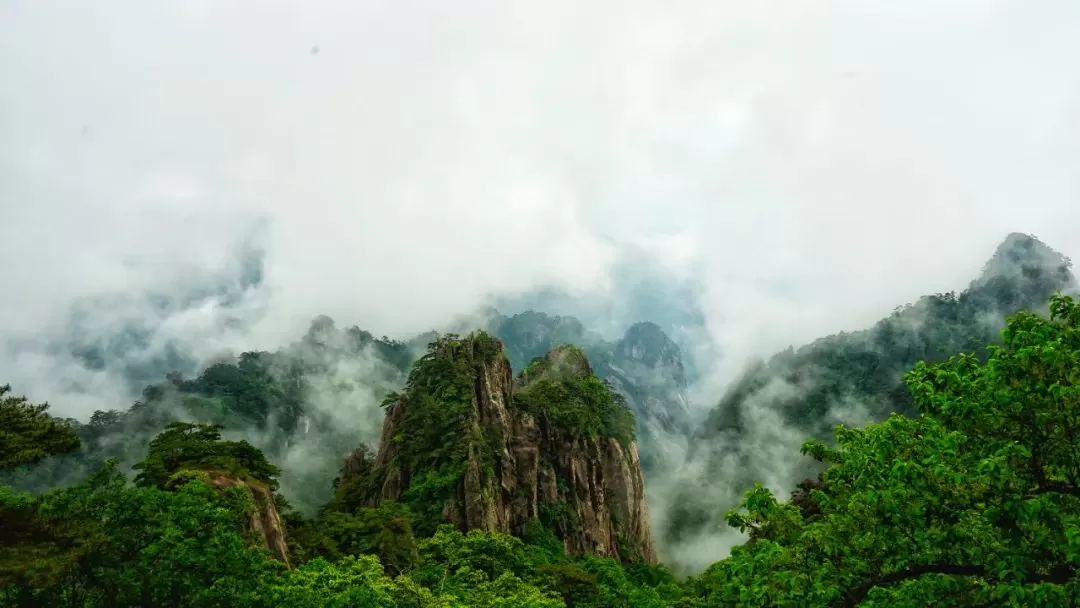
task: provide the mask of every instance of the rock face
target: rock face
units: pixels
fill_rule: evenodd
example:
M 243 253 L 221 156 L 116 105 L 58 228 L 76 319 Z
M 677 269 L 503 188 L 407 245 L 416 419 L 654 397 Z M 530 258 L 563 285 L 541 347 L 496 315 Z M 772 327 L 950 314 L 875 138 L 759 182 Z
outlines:
M 532 363 L 515 381 L 500 342 L 481 332 L 459 340 L 455 335 L 437 341 L 414 367 L 406 393 L 389 398 L 378 452 L 373 459 L 364 448 L 347 458 L 338 490 L 358 506 L 376 506 L 380 500 L 403 501 L 463 530 L 487 530 L 524 536 L 540 524 L 555 534 L 568 554 L 590 553 L 626 561 L 655 562 L 644 483 L 633 433 L 633 419 L 623 400 L 595 377 L 581 351 L 571 347 L 557 349 Z
M 645 475 L 659 471 L 661 462 L 673 454 L 686 452 L 692 417 L 689 406 L 686 364 L 681 349 L 658 324 L 641 321 L 630 326 L 619 340 L 611 342 L 591 332 L 576 318 L 529 311 L 508 317 L 491 310 L 484 326 L 504 342 L 507 357 L 516 369 L 524 368 L 535 356 L 541 356 L 561 344 L 571 343 L 581 346 L 591 363 L 596 376 L 605 380 L 625 398 L 636 419 L 637 439 Z M 461 322 L 460 329 L 472 328 L 474 319 Z
M 211 482 L 215 488 L 222 489 L 238 485 L 246 487 L 255 503 L 256 509 L 249 514 L 249 529 L 276 558 L 287 566 L 291 567 L 288 557 L 288 551 L 285 533 L 285 526 L 277 508 L 272 492 L 261 484 L 245 482 L 229 476 L 219 475 L 212 477 Z
M 638 421 L 638 433 L 643 451 L 643 466 L 647 472 L 655 469 L 664 456 L 682 451 L 690 434 L 690 412 L 687 380 L 680 349 L 655 323 L 641 322 L 630 327 L 620 341 L 616 343 L 612 356 L 600 373 L 616 390 L 625 395 Z

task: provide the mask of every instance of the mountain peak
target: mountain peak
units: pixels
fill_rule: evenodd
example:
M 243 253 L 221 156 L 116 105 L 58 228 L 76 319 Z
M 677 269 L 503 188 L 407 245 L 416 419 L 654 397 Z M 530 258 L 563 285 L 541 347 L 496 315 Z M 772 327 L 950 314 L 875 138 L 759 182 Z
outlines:
M 561 541 L 568 555 L 589 553 L 621 560 L 655 562 L 643 476 L 633 433 L 634 419 L 622 399 L 594 377 L 583 353 L 573 345 L 553 349 L 545 358 L 537 358 L 531 367 L 544 378 L 516 388 L 500 342 L 481 331 L 465 337 L 446 336 L 430 344 L 428 354 L 415 363 L 404 394 L 389 397 L 378 453 L 371 462 L 367 451 L 356 451 L 346 459 L 333 507 L 348 512 L 358 507 L 377 507 L 384 499 L 406 503 L 414 516 L 413 529 L 431 535 L 439 523 L 449 523 L 464 531 L 477 529 L 524 536 L 542 528 Z
M 593 375 L 593 370 L 584 352 L 575 345 L 561 345 L 554 348 L 543 357 L 535 358 L 519 375 L 519 383 L 523 386 L 545 378 L 558 381 L 573 381 L 587 378 Z
M 646 368 L 668 374 L 676 384 L 683 385 L 686 381 L 681 351 L 678 345 L 656 324 L 649 322 L 639 322 L 630 327 L 616 346 L 615 359 L 620 365 L 630 364 L 642 365 Z
M 1043 278 L 1058 281 L 1064 285 L 1072 282 L 1071 261 L 1065 256 L 1051 248 L 1032 235 L 1011 232 L 1004 240 L 984 267 L 982 274 L 977 282 L 982 284 L 996 278 L 1019 280 L 1037 280 Z

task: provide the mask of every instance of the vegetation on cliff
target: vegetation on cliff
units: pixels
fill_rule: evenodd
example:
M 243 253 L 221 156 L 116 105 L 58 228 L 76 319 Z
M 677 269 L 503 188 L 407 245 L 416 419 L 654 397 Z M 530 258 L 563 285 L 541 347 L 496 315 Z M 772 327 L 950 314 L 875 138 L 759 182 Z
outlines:
M 502 353 L 493 336 L 481 331 L 463 339 L 453 334 L 441 337 L 429 345 L 428 352 L 413 364 L 403 395 L 393 394 L 383 402 L 386 408 L 400 408 L 403 413 L 397 434 L 390 439 L 396 446 L 396 458 L 404 469 L 418 476 L 408 487 L 408 501 L 415 508 L 425 504 L 442 505 L 464 477 L 470 441 L 475 440 L 473 406 L 476 395 L 476 377 Z
M 134 481 L 138 485 L 168 488 L 174 474 L 181 471 L 214 471 L 242 481 L 257 482 L 276 490 L 278 468 L 267 461 L 264 454 L 246 441 L 221 441 L 220 425 L 182 423 L 176 422 L 167 425 L 164 430 L 150 442 L 147 458 L 132 467 L 139 472 Z
M 544 420 L 552 427 L 574 431 L 592 437 L 610 437 L 616 439 L 626 448 L 635 440 L 634 416 L 627 406 L 625 398 L 594 375 L 585 354 L 577 347 L 565 346 L 553 350 L 543 357 L 535 358 L 519 375 L 519 389 L 515 393 L 515 404 L 524 411 Z
M 365 449 L 350 456 L 329 509 L 345 513 L 384 507 L 388 501 L 400 503 L 409 509 L 413 532 L 430 536 L 440 523 L 450 523 L 463 530 L 477 529 L 524 535 L 528 527 L 542 526 L 562 542 L 567 553 L 594 551 L 628 561 L 654 558 L 640 469 L 634 440 L 634 419 L 621 396 L 596 377 L 583 353 L 574 346 L 563 346 L 536 360 L 519 375 L 516 385 L 501 343 L 482 330 L 464 337 L 452 334 L 436 339 L 413 367 L 403 392 L 392 394 L 383 402 L 387 410 L 381 447 L 373 460 Z M 612 439 L 623 449 L 614 451 L 604 446 Z

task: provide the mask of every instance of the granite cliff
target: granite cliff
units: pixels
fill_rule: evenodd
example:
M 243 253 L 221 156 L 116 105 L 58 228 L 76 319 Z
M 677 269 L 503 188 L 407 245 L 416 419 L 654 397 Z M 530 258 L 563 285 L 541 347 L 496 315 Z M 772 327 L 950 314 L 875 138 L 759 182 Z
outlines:
M 650 322 L 639 322 L 632 325 L 616 340 L 610 340 L 590 331 L 576 318 L 529 311 L 509 316 L 491 310 L 484 327 L 504 343 L 506 356 L 514 369 L 522 369 L 534 359 L 563 344 L 577 344 L 586 355 L 594 373 L 624 397 L 636 420 L 636 435 L 644 472 L 647 476 L 663 469 L 663 461 L 686 450 L 687 440 L 690 434 L 691 417 L 688 399 L 688 362 L 679 345 L 657 324 Z M 472 327 L 470 320 L 461 324 L 461 332 Z
M 655 562 L 643 476 L 634 435 L 634 418 L 623 398 L 595 376 L 584 354 L 575 347 L 560 347 L 532 361 L 515 379 L 501 343 L 482 331 L 463 338 L 451 334 L 436 340 L 413 367 L 404 393 L 391 395 L 384 404 L 387 412 L 377 454 L 362 447 L 347 458 L 339 484 L 337 503 L 345 508 L 370 507 L 389 499 L 407 504 L 417 514 L 417 526 L 451 523 L 461 530 L 486 530 L 525 536 L 539 532 L 555 534 L 568 554 L 590 553 L 630 561 Z
M 238 479 L 228 475 L 217 474 L 210 477 L 210 482 L 214 488 L 221 489 L 236 486 L 243 486 L 250 494 L 255 506 L 248 514 L 248 532 L 263 546 L 270 551 L 271 555 L 287 567 L 291 567 L 286 539 L 286 528 L 276 503 L 273 492 L 262 484 Z

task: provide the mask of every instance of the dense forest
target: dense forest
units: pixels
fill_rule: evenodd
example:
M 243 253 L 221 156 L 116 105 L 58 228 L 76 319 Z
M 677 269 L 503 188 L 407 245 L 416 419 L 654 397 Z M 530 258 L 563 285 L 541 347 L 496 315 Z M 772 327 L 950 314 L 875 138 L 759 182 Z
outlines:
M 704 607 L 709 606 L 1076 606 L 1080 598 L 1080 303 L 1059 293 L 1073 282 L 1067 261 L 1029 237 L 1010 237 L 967 291 L 924 298 L 862 333 L 834 336 L 752 367 L 693 435 L 691 458 L 710 462 L 715 479 L 697 480 L 673 529 L 657 531 L 657 546 L 725 526 L 748 536 L 730 555 L 693 576 L 676 576 L 651 554 L 647 514 L 630 485 L 650 479 L 647 453 L 658 432 L 690 435 L 684 400 L 686 378 L 678 348 L 656 325 L 638 324 L 615 342 L 591 335 L 575 319 L 537 314 L 489 317 L 483 330 L 464 336 L 431 334 L 400 342 L 317 318 L 302 340 L 274 353 L 254 352 L 210 365 L 191 379 L 175 372 L 147 387 L 130 409 L 96 412 L 86 423 L 50 417 L 49 409 L 3 386 L 0 400 L 0 606 Z M 748 478 L 754 455 L 738 451 L 759 407 L 771 408 L 806 439 L 789 457 L 814 463 L 792 474 L 808 476 L 789 497 Z M 737 505 L 697 500 L 711 481 L 745 489 Z M 858 401 L 869 423 L 836 427 L 828 414 L 847 401 Z M 799 391 L 763 390 L 778 381 Z

